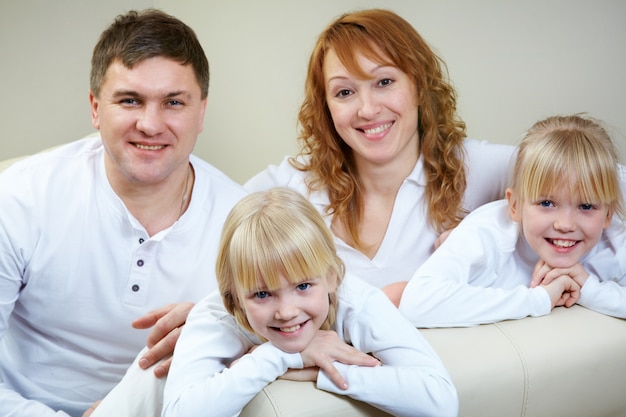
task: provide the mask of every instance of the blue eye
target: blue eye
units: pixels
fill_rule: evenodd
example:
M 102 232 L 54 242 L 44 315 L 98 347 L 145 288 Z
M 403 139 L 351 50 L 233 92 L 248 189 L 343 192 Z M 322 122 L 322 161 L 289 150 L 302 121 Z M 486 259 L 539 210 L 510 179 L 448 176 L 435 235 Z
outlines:
M 130 106 L 134 106 L 139 104 L 139 102 L 137 99 L 133 98 L 127 98 L 120 100 L 120 103 L 124 105 Z
M 551 201 L 547 200 L 542 200 L 544 201 L 540 201 L 538 204 L 543 207 L 549 207 L 553 206 L 553 203 Z
M 301 283 L 297 285 L 297 288 L 302 291 L 306 290 L 311 287 L 311 284 L 309 283 Z
M 269 293 L 265 291 L 261 291 L 254 293 L 254 297 L 256 298 L 263 299 L 269 296 Z
M 594 209 L 594 205 L 586 203 L 585 204 L 581 204 L 580 207 L 581 210 L 586 211 L 592 210 Z

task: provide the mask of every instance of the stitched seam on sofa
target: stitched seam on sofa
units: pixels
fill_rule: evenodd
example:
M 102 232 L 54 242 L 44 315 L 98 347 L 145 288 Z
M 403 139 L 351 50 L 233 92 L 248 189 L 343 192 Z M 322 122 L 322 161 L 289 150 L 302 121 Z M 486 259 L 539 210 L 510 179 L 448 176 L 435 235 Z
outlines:
M 279 406 L 279 402 L 276 401 L 270 390 L 266 387 L 261 391 L 265 394 L 265 395 L 274 412 L 275 412 L 275 415 L 279 417 L 284 415 L 282 411 Z
M 528 394 L 529 389 L 528 388 L 530 383 L 529 380 L 529 375 L 527 359 L 526 358 L 516 341 L 499 323 L 493 323 L 496 328 L 510 341 L 515 350 L 518 354 L 522 368 L 524 377 L 522 405 L 520 417 L 526 416 L 527 407 L 529 392 Z

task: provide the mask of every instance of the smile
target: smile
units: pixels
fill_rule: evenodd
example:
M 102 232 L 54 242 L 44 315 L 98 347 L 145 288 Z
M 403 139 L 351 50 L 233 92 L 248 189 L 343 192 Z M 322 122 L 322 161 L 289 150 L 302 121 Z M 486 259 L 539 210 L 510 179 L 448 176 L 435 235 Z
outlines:
M 158 150 L 165 148 L 165 145 L 145 145 L 137 143 L 134 143 L 134 147 L 135 146 L 140 149 L 145 150 L 149 150 L 153 151 Z
M 375 134 L 380 133 L 390 128 L 393 124 L 394 123 L 386 123 L 388 124 L 381 125 L 377 127 L 370 129 L 363 129 L 364 133 L 369 134 Z
M 302 325 L 298 324 L 297 325 L 289 327 L 283 327 L 279 328 L 280 330 L 281 331 L 287 333 L 291 333 L 295 332 L 301 328 L 301 326 Z
M 567 248 L 572 247 L 576 245 L 577 241 L 572 240 L 552 239 L 546 239 L 553 245 L 562 248 Z

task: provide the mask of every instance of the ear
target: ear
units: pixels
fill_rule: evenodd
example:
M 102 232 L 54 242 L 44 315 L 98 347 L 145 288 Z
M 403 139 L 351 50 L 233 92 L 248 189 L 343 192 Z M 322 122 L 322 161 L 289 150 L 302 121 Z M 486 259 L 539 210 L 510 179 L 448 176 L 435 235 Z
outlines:
M 505 194 L 509 207 L 509 212 L 511 217 L 514 222 L 519 223 L 521 222 L 521 211 L 518 206 L 518 201 L 512 189 L 507 187 Z
M 203 131 L 204 125 L 205 112 L 208 99 L 206 98 L 202 100 L 201 105 L 199 122 L 198 129 L 199 134 Z
M 337 273 L 333 271 L 330 271 L 327 276 L 327 280 L 328 290 L 329 294 L 333 293 L 337 291 L 338 284 Z
M 613 215 L 613 209 L 611 208 L 610 207 L 607 211 L 607 216 L 603 227 L 604 229 L 608 228 L 611 222 Z
M 89 92 L 89 99 L 91 110 L 91 114 L 92 124 L 98 131 L 100 128 L 98 109 L 99 103 L 97 98 L 96 98 L 91 90 Z

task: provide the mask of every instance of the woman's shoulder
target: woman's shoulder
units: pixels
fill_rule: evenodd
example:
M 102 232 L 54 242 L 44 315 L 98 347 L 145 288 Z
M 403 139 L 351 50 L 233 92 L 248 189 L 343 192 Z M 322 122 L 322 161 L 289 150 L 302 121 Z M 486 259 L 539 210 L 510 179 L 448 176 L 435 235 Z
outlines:
M 252 177 L 244 184 L 244 188 L 250 192 L 263 191 L 270 188 L 280 186 L 288 186 L 299 189 L 305 187 L 307 172 L 299 170 L 294 166 L 293 161 L 300 162 L 306 161 L 303 157 L 297 157 L 285 156 L 278 165 L 272 164 Z
M 517 150 L 517 146 L 511 144 L 495 143 L 489 141 L 470 138 L 466 138 L 463 143 L 463 147 L 467 161 L 470 163 L 474 162 L 479 163 L 495 159 L 505 161 L 509 164 L 513 164 Z

